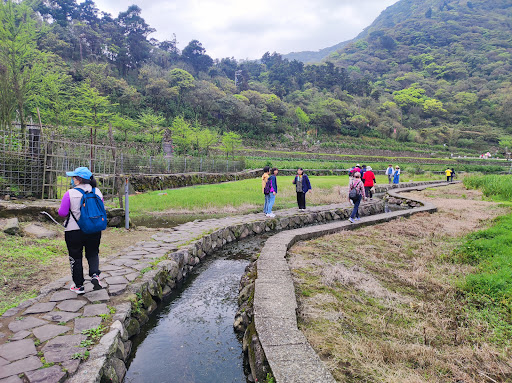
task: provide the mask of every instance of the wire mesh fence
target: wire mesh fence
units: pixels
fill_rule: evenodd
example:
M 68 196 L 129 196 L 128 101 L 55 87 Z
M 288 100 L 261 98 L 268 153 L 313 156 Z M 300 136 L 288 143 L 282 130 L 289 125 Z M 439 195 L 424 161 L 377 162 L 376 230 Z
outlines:
M 116 194 L 120 174 L 126 176 L 132 174 L 156 175 L 197 172 L 206 173 L 225 173 L 242 171 L 245 167 L 245 162 L 216 157 L 201 158 L 197 157 L 188 157 L 135 155 L 121 151 L 116 147 L 102 144 L 94 145 L 76 140 L 71 141 L 55 135 L 42 134 L 39 126 L 30 125 L 24 132 L 17 126 L 0 129 L 0 196 L 46 198 L 50 199 L 61 198 L 70 185 L 70 180 L 65 173 L 81 166 L 89 167 L 97 179 L 104 195 L 108 197 Z

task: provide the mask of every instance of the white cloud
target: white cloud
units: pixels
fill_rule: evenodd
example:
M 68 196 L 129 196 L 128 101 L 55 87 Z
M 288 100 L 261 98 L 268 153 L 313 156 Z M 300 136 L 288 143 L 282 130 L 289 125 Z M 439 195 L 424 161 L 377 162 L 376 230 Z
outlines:
M 214 1 L 198 0 L 95 0 L 99 9 L 111 13 L 115 17 L 135 2 L 142 10 L 142 16 L 157 32 L 151 36 L 160 40 L 171 39 L 174 32 L 182 49 L 193 39 L 199 40 L 213 58 L 229 57 L 233 56 L 238 59 L 251 58 L 260 58 L 266 51 L 284 53 L 307 50 L 318 50 L 353 38 L 367 26 L 387 7 L 398 0 L 360 0 L 356 2 L 349 0 L 319 0 L 315 1 L 297 0 L 218 0 Z

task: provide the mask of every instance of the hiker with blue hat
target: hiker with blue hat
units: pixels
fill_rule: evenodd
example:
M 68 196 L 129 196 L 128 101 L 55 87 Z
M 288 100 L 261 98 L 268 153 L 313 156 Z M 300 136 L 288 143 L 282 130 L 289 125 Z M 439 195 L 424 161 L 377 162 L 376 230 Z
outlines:
M 101 231 L 105 229 L 107 222 L 102 192 L 97 188 L 97 183 L 88 167 L 79 167 L 71 172 L 66 172 L 67 176 L 71 177 L 71 188 L 63 196 L 58 213 L 60 217 L 67 217 L 65 224 L 65 240 L 68 250 L 73 282 L 70 290 L 79 294 L 85 293 L 82 257 L 84 249 L 89 266 L 89 274 L 94 291 L 103 288 L 100 281 L 99 258 L 99 249 L 101 238 Z

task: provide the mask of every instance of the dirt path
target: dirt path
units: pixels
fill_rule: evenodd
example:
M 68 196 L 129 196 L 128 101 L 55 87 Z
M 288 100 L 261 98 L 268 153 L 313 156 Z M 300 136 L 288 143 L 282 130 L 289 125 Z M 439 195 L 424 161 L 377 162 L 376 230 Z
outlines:
M 435 214 L 420 214 L 409 218 L 360 229 L 350 233 L 342 233 L 298 244 L 289 251 L 290 262 L 294 275 L 300 310 L 299 323 L 309 341 L 329 367 L 338 382 L 502 382 L 512 378 L 511 340 L 500 332 L 498 319 L 491 325 L 482 320 L 481 313 L 467 306 L 455 287 L 457 279 L 471 271 L 471 267 L 450 262 L 449 256 L 467 233 L 487 226 L 491 219 L 509 211 L 491 202 L 482 201 L 480 192 L 466 190 L 461 184 L 445 188 L 409 193 L 434 203 L 440 210 Z

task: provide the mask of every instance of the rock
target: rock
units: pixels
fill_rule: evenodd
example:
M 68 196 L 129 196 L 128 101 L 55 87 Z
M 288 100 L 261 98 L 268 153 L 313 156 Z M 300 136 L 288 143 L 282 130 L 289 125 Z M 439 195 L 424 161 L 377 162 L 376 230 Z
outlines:
M 17 314 L 20 310 L 20 308 L 16 307 L 9 309 L 4 312 L 2 316 L 3 318 L 10 317 L 11 317 Z
M 32 334 L 31 332 L 26 330 L 23 330 L 18 332 L 11 337 L 10 336 L 9 341 L 16 341 L 21 340 Z M 0 364 L 1 366 L 1 362 Z
M 86 351 L 87 348 L 79 347 L 81 341 L 88 339 L 85 335 L 71 335 L 59 336 L 49 341 L 42 349 L 45 358 L 48 363 L 54 363 L 63 362 L 71 359 L 74 354 L 78 353 L 82 353 Z
M 50 302 L 46 303 L 38 303 L 33 305 L 27 309 L 24 313 L 25 314 L 32 314 L 45 313 L 49 312 L 53 310 L 56 304 L 55 302 Z
M 71 330 L 71 327 L 56 325 L 49 324 L 35 329 L 33 331 L 34 336 L 42 342 L 44 342 L 57 336 L 65 333 Z
M 23 330 L 27 330 L 44 325 L 48 324 L 48 322 L 43 320 L 38 319 L 33 317 L 28 317 L 21 320 L 15 320 L 10 323 L 9 323 L 8 327 L 12 332 L 16 333 Z
M 39 224 L 29 224 L 29 225 L 23 228 L 23 233 L 31 237 L 34 237 L 40 239 L 49 239 L 56 238 L 58 234 L 58 232 L 53 230 L 50 230 Z
M 92 305 L 89 305 L 85 306 L 83 315 L 84 317 L 97 316 L 104 314 L 109 314 L 110 312 L 106 304 L 96 304 Z
M 0 220 L 0 230 L 1 230 L 5 233 L 11 235 L 18 235 L 20 232 L 20 230 L 18 218 L 12 218 L 8 219 Z
M 112 276 L 114 277 L 109 277 L 104 280 L 110 285 L 113 284 L 127 284 L 130 282 L 123 276 Z
M 104 289 L 100 290 L 98 290 L 94 291 L 84 294 L 84 298 L 85 296 L 90 302 L 94 302 L 98 301 L 102 302 L 109 301 L 110 299 L 108 292 Z
M 32 339 L 25 339 L 23 340 L 7 343 L 0 345 L 0 357 L 10 362 L 26 358 L 32 355 L 38 354 Z
M 0 370 L 0 379 L 8 377 L 22 373 L 26 373 L 37 369 L 43 366 L 39 358 L 35 356 L 30 356 L 30 357 L 23 359 L 2 367 Z
M 27 379 L 29 383 L 59 383 L 64 382 L 66 375 L 59 366 L 54 366 L 31 372 L 25 374 Z
M 127 280 L 131 282 L 135 280 L 136 278 L 140 276 L 140 272 L 134 272 L 126 275 L 124 275 Z
M 124 284 L 120 285 L 110 285 L 108 289 L 110 295 L 115 296 L 117 296 L 121 294 L 126 291 L 127 285 L 128 284 Z
M 7 378 L 3 379 L 0 380 L 0 383 L 23 383 L 23 381 L 16 375 L 14 375 Z
M 57 305 L 57 308 L 63 311 L 74 312 L 76 312 L 82 308 L 86 303 L 85 301 L 76 299 L 71 299 L 73 300 L 66 300 Z
M 85 318 L 76 318 L 75 320 L 74 333 L 76 334 L 80 334 L 83 330 L 87 330 L 91 329 L 96 328 L 101 325 L 102 319 L 103 318 L 97 317 L 89 317 Z
M 75 373 L 77 370 L 80 364 L 80 361 L 78 360 L 69 360 L 62 363 L 62 367 L 71 375 Z
M 123 361 L 117 358 L 113 357 L 112 359 L 111 357 L 111 364 L 114 369 L 117 376 L 119 382 L 122 382 L 126 373 L 126 367 Z
M 63 311 L 53 311 L 41 317 L 44 319 L 56 322 L 67 322 L 72 319 L 74 319 L 82 314 L 78 313 L 75 313 Z
M 130 338 L 140 332 L 140 325 L 138 321 L 134 318 L 130 318 L 130 319 L 126 325 L 125 323 L 125 327 L 128 334 L 128 338 Z
M 57 302 L 65 300 L 72 299 L 76 298 L 76 293 L 72 291 L 67 290 L 65 291 L 59 291 L 53 294 L 50 299 L 51 302 Z

